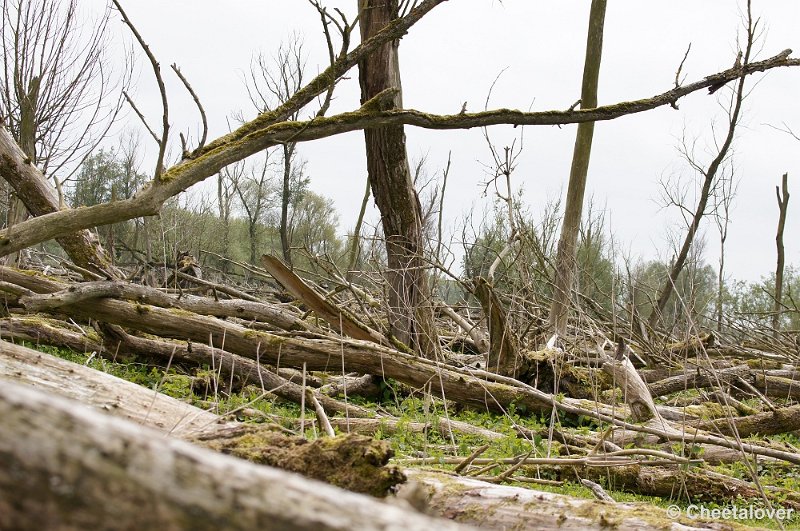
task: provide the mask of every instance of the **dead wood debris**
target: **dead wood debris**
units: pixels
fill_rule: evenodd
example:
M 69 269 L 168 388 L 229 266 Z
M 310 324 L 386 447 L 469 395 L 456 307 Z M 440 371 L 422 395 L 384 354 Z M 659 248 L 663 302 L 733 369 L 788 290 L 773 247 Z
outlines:
M 505 413 L 510 408 L 575 424 L 590 418 L 596 430 L 578 432 L 556 423 L 537 431 L 515 423 L 516 434 L 531 450 L 513 459 L 480 458 L 486 447 L 475 448 L 469 458 L 404 455 L 402 463 L 455 466 L 457 473 L 498 482 L 539 482 L 588 481 L 644 494 L 669 495 L 680 489 L 691 500 L 713 494 L 715 500 L 763 496 L 755 478 L 733 478 L 709 469 L 709 464 L 750 459 L 755 465 L 798 466 L 800 451 L 765 438 L 800 429 L 800 411 L 793 401 L 800 397 L 800 371 L 796 356 L 766 344 L 737 346 L 709 333 L 679 341 L 630 339 L 615 349 L 619 331 L 597 322 L 545 346 L 535 327 L 518 336 L 502 309 L 503 301 L 486 285 L 479 305 L 491 313 L 489 320 L 437 301 L 440 313 L 448 318 L 439 323 L 446 347 L 465 349 L 457 353 L 445 348 L 445 360 L 427 360 L 393 347 L 394 341 L 375 325 L 382 322 L 374 298 L 363 299 L 364 289 L 338 289 L 326 295 L 275 260 L 265 260 L 265 266 L 296 300 L 291 304 L 206 280 L 202 281 L 211 291 L 204 297 L 117 281 L 75 282 L 73 276 L 57 278 L 0 266 L 0 292 L 7 312 L 0 320 L 2 338 L 64 347 L 117 359 L 128 357 L 212 366 L 221 381 L 255 386 L 280 399 L 317 405 L 317 418 L 331 430 L 369 435 L 404 430 L 421 433 L 437 430 L 445 441 L 455 433 L 483 438 L 490 446 L 508 435 L 439 415 L 429 423 L 407 422 L 350 402 L 354 395 L 376 396 L 387 380 L 430 398 L 443 399 L 453 407 Z M 767 499 L 800 509 L 796 494 L 768 488 Z M 553 454 L 540 457 L 533 441 L 545 439 Z M 660 360 L 656 368 L 637 369 L 641 359 Z M 304 364 L 310 372 L 304 386 L 301 377 Z M 0 366 L 10 363 L 3 353 Z M 228 451 L 222 442 L 217 450 Z

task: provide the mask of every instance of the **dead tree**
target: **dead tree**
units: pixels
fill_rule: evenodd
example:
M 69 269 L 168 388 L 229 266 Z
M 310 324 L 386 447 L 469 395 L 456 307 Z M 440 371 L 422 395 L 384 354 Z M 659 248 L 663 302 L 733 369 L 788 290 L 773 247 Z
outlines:
M 0 175 L 15 191 L 17 196 L 32 214 L 39 216 L 59 212 L 60 204 L 55 188 L 48 183 L 46 178 L 20 148 L 5 128 L 0 124 L 0 152 L 4 153 L 0 160 Z M 95 234 L 85 228 L 71 231 L 57 237 L 57 241 L 76 265 L 89 271 L 89 275 L 98 275 L 109 278 L 120 278 L 120 273 L 113 265 L 110 258 L 101 245 Z
M 367 158 L 367 169 L 374 200 L 380 211 L 387 251 L 389 291 L 388 295 L 390 332 L 400 342 L 428 357 L 433 357 L 438 350 L 438 339 L 434 323 L 432 306 L 430 302 L 424 260 L 423 223 L 420 203 L 414 186 L 407 156 L 404 127 L 399 124 L 364 129 Z M 379 103 L 381 110 L 402 109 L 402 97 L 398 53 L 398 41 L 389 41 L 359 63 L 359 73 L 362 105 L 381 94 L 385 96 Z M 398 0 L 359 0 L 359 19 L 362 41 L 366 41 L 398 18 Z
M 77 0 L 4 0 L 0 31 L 3 42 L 1 71 L 4 86 L 0 92 L 0 111 L 12 135 L 29 158 L 41 168 L 43 173 L 54 179 L 55 186 L 59 188 L 68 175 L 55 176 L 70 163 L 82 160 L 105 135 L 119 108 L 119 88 L 124 87 L 128 76 L 124 72 L 115 84 L 107 60 L 106 33 L 110 12 L 106 11 L 90 24 L 84 24 L 79 14 Z
M 785 254 L 783 238 L 789 199 L 788 182 L 788 172 L 782 176 L 782 184 L 780 188 L 776 186 L 776 195 L 779 211 L 779 218 L 776 237 L 777 259 L 775 278 L 774 304 L 772 322 L 773 333 L 776 338 L 780 335 L 782 309 L 783 285 Z
M 723 302 L 725 282 L 725 256 L 726 244 L 728 236 L 728 228 L 730 221 L 730 211 L 732 203 L 737 191 L 738 183 L 734 182 L 733 170 L 730 175 L 721 177 L 718 192 L 714 194 L 714 210 L 715 214 L 714 218 L 718 229 L 720 248 L 720 254 L 717 281 L 717 290 L 716 311 L 717 331 L 721 333 L 723 322 Z
M 119 87 L 111 76 L 106 54 L 106 29 L 110 12 L 104 12 L 94 24 L 92 30 L 86 31 L 77 11 L 77 0 L 62 2 L 51 0 L 3 0 L 3 15 L 0 21 L 0 37 L 4 43 L 0 71 L 4 85 L 0 92 L 0 112 L 11 135 L 23 153 L 28 164 L 39 166 L 42 175 L 54 179 L 51 186 L 44 177 L 38 184 L 30 183 L 27 178 L 16 180 L 7 172 L 2 173 L 10 185 L 7 219 L 9 227 L 24 221 L 30 213 L 40 215 L 58 210 L 63 204 L 62 185 L 71 175 L 56 175 L 69 164 L 80 161 L 95 148 L 113 122 L 120 107 L 119 96 L 113 96 Z M 48 187 L 54 187 L 55 202 L 50 201 Z M 96 261 L 98 269 L 108 260 L 104 257 Z M 35 204 L 26 205 L 26 201 L 35 197 Z M 121 84 L 126 85 L 127 76 L 123 74 Z M 17 262 L 19 257 L 15 254 L 12 261 Z
M 444 0 L 422 0 L 351 51 L 344 50 L 334 58 L 333 64 L 309 82 L 282 105 L 243 124 L 234 131 L 185 153 L 183 159 L 163 173 L 159 173 L 130 198 L 110 204 L 101 204 L 77 210 L 64 210 L 28 220 L 11 229 L 0 230 L 0 256 L 5 256 L 35 244 L 85 228 L 108 224 L 139 217 L 157 214 L 165 202 L 195 184 L 215 175 L 222 168 L 267 148 L 287 142 L 304 142 L 376 126 L 411 125 L 432 129 L 464 129 L 500 124 L 523 125 L 550 125 L 610 120 L 676 103 L 680 98 L 706 88 L 715 88 L 748 75 L 782 67 L 800 66 L 800 59 L 790 58 L 791 50 L 786 50 L 765 60 L 737 66 L 650 97 L 591 109 L 533 112 L 503 109 L 452 115 L 438 115 L 410 109 L 381 109 L 385 94 L 367 101 L 360 109 L 330 117 L 317 116 L 307 121 L 287 120 L 293 113 L 309 104 L 362 60 L 408 33 L 409 29 Z
M 738 56 L 732 70 L 743 72 L 738 78 L 737 85 L 733 92 L 731 107 L 728 113 L 728 126 L 726 135 L 716 155 L 706 169 L 694 163 L 693 168 L 702 174 L 703 180 L 698 201 L 682 244 L 678 253 L 662 286 L 658 292 L 656 302 L 648 318 L 648 323 L 652 328 L 657 324 L 663 311 L 674 292 L 676 283 L 687 262 L 701 222 L 707 213 L 708 202 L 719 171 L 728 155 L 734 139 L 737 126 L 740 118 L 742 105 L 745 95 L 746 67 L 750 61 L 752 49 L 754 43 L 757 21 L 753 20 L 748 1 L 746 28 L 747 32 L 745 48 Z M 718 84 L 714 84 L 708 88 L 711 94 L 723 86 Z
M 299 36 L 293 35 L 289 43 L 280 47 L 271 66 L 264 56 L 260 55 L 251 66 L 248 94 L 252 103 L 259 112 L 265 112 L 288 101 L 303 85 L 305 61 L 303 57 L 303 43 Z M 302 168 L 296 161 L 296 142 L 284 142 L 282 146 L 282 173 L 281 208 L 279 230 L 283 259 L 291 268 L 291 235 L 289 215 L 290 206 L 297 203 L 295 197 L 299 191 L 298 181 L 302 184 Z M 298 111 L 289 116 L 292 121 L 298 119 Z
M 574 275 L 576 266 L 577 241 L 579 232 L 594 130 L 594 122 L 586 122 L 579 125 L 575 143 L 564 215 L 555 266 L 555 281 L 549 323 L 554 332 L 565 335 Z M 581 96 L 581 109 L 597 108 L 597 92 L 600 66 L 602 55 L 603 34 L 606 6 L 606 0 L 593 0 L 591 6 Z

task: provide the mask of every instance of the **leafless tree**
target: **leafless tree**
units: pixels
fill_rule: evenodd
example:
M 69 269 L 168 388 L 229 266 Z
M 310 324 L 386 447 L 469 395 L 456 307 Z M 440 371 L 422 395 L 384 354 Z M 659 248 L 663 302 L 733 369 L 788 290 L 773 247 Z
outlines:
M 785 255 L 784 246 L 784 231 L 788 207 L 789 198 L 788 183 L 788 173 L 782 175 L 782 183 L 780 188 L 776 185 L 776 195 L 779 211 L 779 218 L 776 237 L 777 257 L 777 261 L 775 277 L 774 306 L 772 320 L 773 332 L 776 338 L 780 335 L 780 330 L 781 316 L 783 312 L 783 284 Z
M 666 278 L 658 293 L 655 305 L 647 321 L 650 325 L 655 326 L 675 289 L 675 284 L 689 257 L 691 248 L 700 227 L 700 223 L 706 215 L 710 197 L 719 172 L 729 155 L 741 114 L 742 106 L 745 96 L 746 67 L 751 61 L 758 23 L 752 16 L 750 3 L 748 0 L 745 24 L 746 38 L 744 49 L 739 52 L 732 70 L 742 72 L 733 91 L 728 111 L 727 130 L 726 135 L 719 147 L 717 153 L 706 168 L 697 163 L 692 163 L 694 168 L 703 178 L 700 194 L 685 236 Z M 720 89 L 724 85 L 716 84 L 709 87 L 710 93 Z
M 232 184 L 240 200 L 239 204 L 244 212 L 247 219 L 250 248 L 250 263 L 256 263 L 260 244 L 260 234 L 265 215 L 269 209 L 269 203 L 274 191 L 271 171 L 274 167 L 274 163 L 270 159 L 271 152 L 265 149 L 262 159 L 249 164 L 245 162 L 240 162 L 225 168 L 221 172 Z
M 243 124 L 230 133 L 190 150 L 185 149 L 181 161 L 159 172 L 130 199 L 74 210 L 56 211 L 21 223 L 12 230 L 0 230 L 0 255 L 5 256 L 36 243 L 73 233 L 77 230 L 158 213 L 165 203 L 191 186 L 217 174 L 222 168 L 276 145 L 308 141 L 356 130 L 372 130 L 374 139 L 390 131 L 396 132 L 395 138 L 402 138 L 402 126 L 409 125 L 434 129 L 461 129 L 501 124 L 524 125 L 548 125 L 608 120 L 676 103 L 681 98 L 705 88 L 713 89 L 751 74 L 781 67 L 800 65 L 788 49 L 766 60 L 743 64 L 646 98 L 589 109 L 535 112 L 501 109 L 475 113 L 464 112 L 456 115 L 439 115 L 417 110 L 400 108 L 399 87 L 396 64 L 397 42 L 419 21 L 445 0 L 422 0 L 402 6 L 362 2 L 361 19 L 363 37 L 361 43 L 350 51 L 345 38 L 340 53 L 331 53 L 331 65 L 297 91 L 284 103 Z M 400 305 L 394 304 L 393 328 L 411 330 L 412 335 L 430 343 L 416 351 L 427 353 L 436 348 L 435 338 L 425 331 L 431 312 L 426 302 L 425 265 L 421 257 L 421 213 L 407 170 L 403 172 L 405 149 L 384 151 L 381 156 L 370 157 L 375 172 L 400 168 L 390 179 L 371 179 L 372 189 L 383 218 L 382 223 L 392 230 L 384 230 L 391 248 L 389 270 L 400 290 L 394 289 L 395 304 L 401 300 L 413 310 L 400 313 Z M 359 63 L 377 83 L 362 92 L 363 103 L 360 108 L 335 116 L 325 116 L 326 105 L 310 120 L 291 120 L 292 116 L 324 96 L 327 103 L 337 82 Z M 0 174 L 23 181 L 36 177 L 38 169 L 28 164 L 12 142 L 0 143 Z M 394 77 L 381 74 L 381 68 L 395 72 Z M 390 191 L 390 184 L 398 186 Z
M 286 44 L 280 46 L 272 61 L 261 54 L 252 62 L 247 85 L 248 94 L 252 103 L 259 112 L 266 112 L 284 103 L 303 86 L 305 62 L 302 38 L 294 32 Z M 292 195 L 298 187 L 292 184 L 301 179 L 302 173 L 296 161 L 296 142 L 286 142 L 281 145 L 282 155 L 283 177 L 281 195 L 281 212 L 279 228 L 283 258 L 291 266 L 291 248 L 289 212 L 293 199 Z M 299 110 L 289 116 L 289 120 L 296 120 L 299 114 Z
M 108 8 L 94 21 L 84 21 L 78 12 L 77 0 L 4 0 L 0 33 L 3 42 L 2 63 L 3 88 L 0 92 L 0 111 L 12 135 L 32 162 L 38 165 L 44 174 L 51 177 L 61 196 L 61 186 L 72 173 L 63 171 L 89 154 L 106 134 L 120 108 L 121 91 L 128 79 L 128 70 L 114 73 L 108 54 L 107 29 L 110 12 Z M 23 211 L 11 216 L 11 224 L 24 219 Z
M 722 332 L 723 322 L 723 311 L 725 280 L 725 254 L 730 218 L 730 210 L 738 188 L 738 183 L 735 179 L 732 166 L 727 172 L 723 172 L 720 178 L 719 183 L 713 196 L 714 208 L 714 219 L 718 229 L 720 248 L 720 254 L 718 267 L 716 312 L 717 330 Z
M 594 122 L 586 122 L 579 125 L 575 143 L 569 181 L 564 215 L 555 266 L 554 294 L 550 312 L 549 324 L 555 333 L 562 335 L 566 332 L 567 322 L 576 266 L 577 243 L 581 220 L 594 128 Z M 597 92 L 601 59 L 606 5 L 606 0 L 593 0 L 591 5 L 580 105 L 582 109 L 597 107 Z

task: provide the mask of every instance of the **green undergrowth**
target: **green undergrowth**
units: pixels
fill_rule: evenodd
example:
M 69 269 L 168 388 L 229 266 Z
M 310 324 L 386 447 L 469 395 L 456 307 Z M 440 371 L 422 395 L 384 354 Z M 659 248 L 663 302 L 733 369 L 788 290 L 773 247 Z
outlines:
M 381 384 L 381 397 L 373 402 L 351 396 L 350 402 L 399 419 L 399 425 L 378 428 L 375 437 L 389 442 L 400 465 L 452 470 L 456 465 L 442 463 L 446 458 L 464 458 L 484 443 L 490 446 L 480 457 L 498 459 L 529 455 L 533 457 L 562 457 L 569 454 L 569 449 L 548 438 L 549 419 L 527 414 L 512 405 L 503 415 L 460 408 L 452 402 L 446 402 L 390 380 Z M 230 415 L 242 421 L 277 423 L 299 435 L 300 406 L 269 396 L 256 386 L 248 385 L 229 392 L 229 382 L 220 381 L 211 369 L 173 365 L 167 369 L 136 361 L 113 361 L 84 353 L 27 344 L 37 349 L 108 373 L 187 402 L 220 415 Z M 588 499 L 594 498 L 591 491 L 579 483 L 574 473 L 555 473 L 552 467 L 522 467 L 517 474 L 542 480 L 560 481 L 560 485 L 520 482 L 512 485 Z M 800 491 L 800 467 L 760 463 L 756 465 L 762 487 Z M 618 502 L 649 504 L 664 508 L 675 505 L 685 509 L 692 502 L 679 492 L 665 498 L 629 493 L 600 477 L 599 483 Z M 480 436 L 441 429 L 440 419 L 459 421 L 505 435 L 503 439 L 488 441 Z M 559 418 L 559 431 L 580 434 L 596 433 L 598 427 L 595 420 L 587 418 L 570 419 Z M 743 462 L 708 468 L 713 471 L 750 481 L 749 471 Z M 787 434 L 770 438 L 775 447 L 800 448 L 798 436 Z M 313 408 L 308 408 L 305 415 L 305 436 L 310 439 L 317 437 Z M 702 503 L 707 508 L 760 506 L 761 500 L 738 500 L 732 504 Z M 768 520 L 737 520 L 739 524 L 780 529 L 776 523 Z M 800 529 L 800 515 L 783 525 L 785 529 Z M 508 468 L 504 466 L 485 471 L 482 475 L 498 475 Z M 531 434 L 528 439 L 517 437 L 519 426 Z M 409 459 L 426 458 L 423 464 L 408 463 Z M 687 449 L 675 448 L 685 454 Z

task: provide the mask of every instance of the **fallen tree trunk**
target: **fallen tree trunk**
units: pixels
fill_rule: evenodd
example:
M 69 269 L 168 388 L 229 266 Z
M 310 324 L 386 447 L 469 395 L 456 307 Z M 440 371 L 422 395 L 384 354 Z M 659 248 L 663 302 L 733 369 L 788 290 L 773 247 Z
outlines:
M 0 125 L 0 176 L 11 186 L 33 216 L 41 216 L 61 211 L 61 207 L 54 189 L 43 174 L 17 144 L 4 125 Z M 103 278 L 122 278 L 121 273 L 113 264 L 107 253 L 102 247 L 96 236 L 89 229 L 79 229 L 70 234 L 64 234 L 56 238 L 57 241 L 77 266 Z M 8 232 L 13 232 L 9 226 Z
M 305 304 L 318 315 L 332 326 L 334 330 L 341 332 L 355 339 L 370 341 L 387 346 L 391 344 L 389 340 L 380 333 L 368 327 L 321 296 L 288 268 L 276 257 L 264 255 L 261 260 L 265 268 L 291 295 Z
M 234 530 L 353 530 L 464 529 L 455 523 L 430 517 L 273 468 L 256 465 L 195 446 L 125 420 L 108 416 L 79 404 L 5 380 L 0 388 L 0 528 L 24 530 L 108 529 L 215 530 L 222 528 Z
M 344 373 L 353 372 L 391 378 L 420 389 L 428 387 L 433 396 L 455 401 L 466 407 L 503 412 L 513 403 L 521 410 L 548 415 L 555 409 L 576 417 L 583 415 L 637 433 L 646 433 L 673 441 L 686 442 L 687 437 L 698 444 L 710 444 L 799 463 L 800 455 L 748 443 L 742 443 L 702 433 L 687 434 L 685 430 L 660 422 L 643 426 L 629 423 L 623 420 L 628 414 L 627 407 L 555 396 L 513 379 L 484 371 L 455 368 L 442 363 L 417 357 L 369 342 L 341 339 L 290 337 L 252 330 L 240 325 L 183 311 L 108 299 L 100 299 L 88 304 L 68 305 L 52 310 L 79 318 L 100 320 L 152 334 L 202 343 L 254 360 L 273 365 L 326 371 L 341 366 Z M 64 289 L 64 284 L 0 266 L 0 279 L 37 292 L 52 292 Z M 659 413 L 666 422 L 668 410 L 660 409 Z M 14 304 L 16 296 L 6 298 L 8 305 Z
M 244 384 L 258 385 L 265 392 L 299 404 L 304 391 L 299 383 L 301 375 L 292 375 L 291 379 L 286 379 L 259 362 L 199 343 L 149 339 L 128 334 L 118 327 L 107 325 L 103 327 L 105 333 L 102 344 L 92 331 L 92 337 L 58 326 L 57 322 L 38 317 L 11 317 L 0 319 L 0 334 L 7 339 L 26 340 L 36 344 L 43 344 L 66 347 L 79 352 L 94 352 L 106 358 L 121 360 L 129 355 L 148 356 L 161 359 L 165 363 L 182 361 L 210 367 L 220 376 L 227 380 L 236 377 Z M 374 414 L 362 407 L 337 400 L 315 389 L 314 394 L 328 413 L 343 413 L 351 417 L 370 417 Z M 23 358 L 28 358 L 29 363 L 37 354 L 17 354 L 21 363 Z
M 491 484 L 474 479 L 429 472 L 406 470 L 407 475 L 426 489 L 430 498 L 430 510 L 437 514 L 485 529 L 586 530 L 623 529 L 656 530 L 670 529 L 683 531 L 706 529 L 730 530 L 731 526 L 725 523 L 705 522 L 683 518 L 679 521 L 668 517 L 664 510 L 635 504 L 614 504 L 593 500 L 571 498 L 562 495 L 516 487 Z
M 345 435 L 332 439 L 309 442 L 303 438 L 287 436 L 269 425 L 249 425 L 231 421 L 157 392 L 87 367 L 5 342 L 0 342 L 0 377 L 28 384 L 51 395 L 68 397 L 139 424 L 157 428 L 170 435 L 255 462 L 295 472 L 355 491 L 384 496 L 392 486 L 404 480 L 396 467 L 385 465 L 393 454 L 387 443 L 356 435 Z
M 259 518 L 278 507 L 292 523 L 267 522 L 267 529 L 308 529 L 295 518 L 310 518 L 300 507 L 300 517 L 280 507 L 280 498 L 263 507 L 259 493 L 271 496 L 276 488 L 297 498 L 296 505 L 317 506 L 329 503 L 328 499 L 319 500 L 319 485 L 311 483 L 317 495 L 295 495 L 294 484 L 306 485 L 305 481 L 278 471 L 235 461 L 226 463 L 224 472 L 209 463 L 208 454 L 187 446 L 191 458 L 179 451 L 173 455 L 176 443 L 148 431 L 149 425 L 195 442 L 208 443 L 216 450 L 259 461 L 263 450 L 258 444 L 239 445 L 237 439 L 248 438 L 252 444 L 255 431 L 237 422 L 222 422 L 220 417 L 100 372 L 39 353 L 39 363 L 28 363 L 24 374 L 11 362 L 19 357 L 3 356 L 0 368 L 42 388 L 47 394 L 9 382 L 0 387 L 0 464 L 8 465 L 11 458 L 13 467 L 0 470 L 0 528 L 31 529 L 58 529 L 73 526 L 115 528 L 107 523 L 112 516 L 118 528 L 157 526 L 166 530 L 189 509 L 208 518 L 227 518 L 228 511 L 237 513 L 224 521 L 225 528 L 236 529 L 255 524 L 246 518 Z M 600 529 L 611 524 L 647 529 L 659 529 L 650 517 L 643 525 L 642 510 L 627 506 L 607 506 L 597 502 L 474 481 L 457 479 L 469 487 L 454 489 L 448 475 L 408 471 L 427 488 L 422 503 L 434 511 L 456 520 L 491 527 L 530 525 L 545 529 L 548 521 L 560 524 L 560 529 Z M 121 435 L 111 420 L 95 413 L 103 428 L 81 422 L 92 412 L 52 396 L 65 392 L 135 422 Z M 24 513 L 6 510 L 2 501 L 18 502 L 16 495 L 42 508 L 33 520 L 22 520 Z M 380 504 L 371 510 L 384 514 L 391 512 L 410 529 L 415 529 L 420 516 Z M 121 509 L 109 501 L 102 488 L 119 488 L 114 481 L 125 481 L 124 499 Z M 356 519 L 361 515 L 356 514 L 340 527 L 326 527 L 319 521 L 311 522 L 323 529 L 374 529 Z M 22 489 L 7 495 L 9 483 L 2 470 L 11 470 L 24 477 Z M 309 461 L 328 461 L 331 454 L 319 455 L 318 449 L 308 447 L 301 459 Z M 54 474 L 61 478 L 60 488 L 43 488 L 38 478 Z M 341 508 L 329 516 L 340 520 L 342 511 L 349 515 L 351 494 L 338 498 Z M 259 470 L 268 470 L 272 489 L 263 489 Z M 73 488 L 79 480 L 70 473 L 82 458 L 80 488 Z M 143 512 L 158 514 L 138 517 L 134 507 L 145 497 Z M 429 521 L 423 523 L 436 529 L 448 529 L 447 522 Z M 10 434 L 17 445 L 8 458 L 7 447 L 11 444 L 2 434 Z M 27 405 L 38 422 L 30 422 L 20 402 Z M 180 525 L 206 529 L 194 521 L 182 519 Z M 236 511 L 226 506 L 231 497 L 236 497 Z M 30 351 L 13 345 L 3 352 Z M 27 422 L 25 431 L 16 428 L 16 421 Z M 42 440 L 61 443 L 39 448 Z M 284 489 L 283 476 L 291 478 L 291 484 Z M 250 479 L 245 483 L 235 483 L 243 474 Z M 251 497 L 244 501 L 237 496 L 240 491 Z M 379 518 L 375 526 L 387 525 L 385 518 Z M 119 442 L 132 433 L 136 440 Z M 143 470 L 139 462 L 151 463 L 151 467 Z M 437 485 L 448 485 L 446 490 L 431 488 Z M 66 456 L 59 444 L 69 446 Z M 345 467 L 361 473 L 357 465 Z M 170 504 L 168 510 L 161 509 L 160 503 Z M 188 483 L 191 492 L 181 492 Z M 52 371 L 55 365 L 67 370 Z M 24 452 L 23 458 L 13 452 Z
M 694 427 L 713 432 L 718 432 L 723 435 L 733 435 L 733 425 L 739 437 L 749 437 L 755 435 L 768 436 L 800 430 L 800 404 L 774 410 L 740 417 L 715 419 L 694 424 Z
M 712 387 L 717 387 L 722 384 L 735 380 L 738 377 L 747 377 L 753 371 L 748 365 L 739 365 L 730 368 L 714 370 L 704 369 L 699 369 L 690 371 L 658 381 L 649 383 L 649 387 L 653 396 L 663 396 L 689 389 L 696 389 Z

